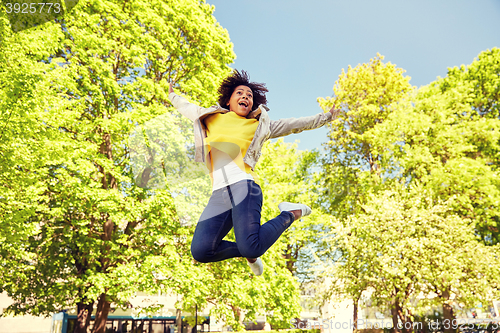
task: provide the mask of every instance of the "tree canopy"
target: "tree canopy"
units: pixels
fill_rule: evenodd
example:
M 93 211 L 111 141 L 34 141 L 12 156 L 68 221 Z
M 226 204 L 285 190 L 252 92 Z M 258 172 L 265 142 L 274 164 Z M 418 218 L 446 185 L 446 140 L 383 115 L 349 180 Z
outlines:
M 432 306 L 440 304 L 445 319 L 452 320 L 458 311 L 480 301 L 487 302 L 498 296 L 498 202 L 498 150 L 499 146 L 497 105 L 499 49 L 484 51 L 471 65 L 449 69 L 448 76 L 418 89 L 412 89 L 401 75 L 402 71 L 390 65 L 392 75 L 386 72 L 377 80 L 380 57 L 342 73 L 334 88 L 334 95 L 330 100 L 342 106 L 344 112 L 340 119 L 332 123 L 325 161 L 323 182 L 325 206 L 337 218 L 329 238 L 331 267 L 325 271 L 337 278 L 330 290 L 348 295 L 357 302 L 363 293 L 369 293 L 374 302 L 391 308 L 394 326 L 399 322 L 411 322 L 418 316 L 425 316 Z M 485 265 L 473 259 L 472 253 L 489 259 Z M 430 303 L 426 298 L 416 301 L 421 294 L 433 299 Z M 319 101 L 326 107 L 328 99 Z M 387 98 L 383 103 L 380 96 Z
M 182 84 L 184 91 L 204 105 L 210 105 L 216 100 L 215 87 L 227 73 L 234 56 L 228 34 L 212 16 L 213 8 L 202 1 L 83 1 L 63 17 L 35 28 L 15 33 L 10 30 L 4 13 L 1 19 L 2 39 L 0 48 L 2 109 L 1 114 L 1 212 L 3 220 L 1 231 L 1 286 L 16 302 L 8 309 L 14 313 L 45 315 L 76 305 L 80 322 L 75 332 L 84 332 L 90 320 L 90 313 L 96 308 L 95 332 L 103 332 L 110 305 L 126 307 L 131 296 L 137 291 L 153 292 L 161 288 L 176 289 L 187 297 L 203 283 L 193 275 L 188 240 L 191 230 L 180 225 L 171 193 L 165 188 L 152 192 L 138 186 L 131 170 L 129 136 L 136 126 L 172 110 L 168 97 L 168 81 L 172 80 Z M 175 123 L 189 141 L 184 119 Z

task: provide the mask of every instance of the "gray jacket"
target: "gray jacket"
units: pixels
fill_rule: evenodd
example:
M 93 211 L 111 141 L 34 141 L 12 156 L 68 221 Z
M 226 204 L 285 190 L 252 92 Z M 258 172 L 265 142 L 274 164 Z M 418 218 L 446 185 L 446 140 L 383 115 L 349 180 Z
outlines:
M 330 112 L 317 114 L 312 116 L 297 118 L 290 118 L 275 120 L 270 119 L 267 112 L 269 109 L 261 104 L 258 108 L 250 113 L 247 118 L 258 118 L 259 123 L 252 141 L 243 159 L 244 162 L 254 170 L 256 164 L 261 155 L 261 150 L 265 141 L 275 138 L 286 136 L 293 133 L 299 133 L 303 131 L 318 128 L 332 120 L 332 116 Z M 204 108 L 188 102 L 185 98 L 174 93 L 170 93 L 169 98 L 175 108 L 182 114 L 194 122 L 195 152 L 195 161 L 206 163 L 203 140 L 206 136 L 206 128 L 203 120 L 208 116 L 215 113 L 226 113 L 230 111 L 223 108 L 219 105 L 212 106 L 208 108 Z

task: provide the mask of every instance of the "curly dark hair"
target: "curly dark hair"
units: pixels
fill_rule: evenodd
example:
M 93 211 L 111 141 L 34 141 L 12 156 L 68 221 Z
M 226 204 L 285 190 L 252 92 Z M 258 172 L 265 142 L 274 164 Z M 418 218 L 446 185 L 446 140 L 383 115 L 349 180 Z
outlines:
M 229 102 L 230 98 L 236 87 L 243 85 L 248 87 L 252 90 L 253 96 L 253 102 L 252 111 L 258 108 L 259 105 L 267 105 L 267 100 L 265 94 L 268 90 L 263 83 L 250 82 L 249 76 L 246 72 L 242 70 L 241 73 L 237 70 L 234 70 L 231 75 L 226 78 L 222 83 L 218 90 L 219 95 L 219 104 L 224 108 Z

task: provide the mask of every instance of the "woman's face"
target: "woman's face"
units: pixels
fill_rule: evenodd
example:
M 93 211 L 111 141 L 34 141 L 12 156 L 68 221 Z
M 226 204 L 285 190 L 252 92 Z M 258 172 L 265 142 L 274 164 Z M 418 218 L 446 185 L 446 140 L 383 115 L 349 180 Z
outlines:
M 248 87 L 244 85 L 241 85 L 236 87 L 231 96 L 227 106 L 229 106 L 229 110 L 234 112 L 245 118 L 252 109 L 253 103 L 253 95 L 252 90 Z

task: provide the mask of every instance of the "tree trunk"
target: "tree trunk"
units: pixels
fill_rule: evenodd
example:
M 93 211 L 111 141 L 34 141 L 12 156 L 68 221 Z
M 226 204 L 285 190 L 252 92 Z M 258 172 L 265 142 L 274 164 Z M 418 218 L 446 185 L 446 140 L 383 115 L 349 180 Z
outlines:
M 235 318 L 238 322 L 238 324 L 240 327 L 238 329 L 244 328 L 243 322 L 244 318 L 244 313 L 240 308 L 236 306 L 230 305 L 233 312 Z M 233 327 L 233 329 L 237 329 L 235 328 Z
M 285 252 L 284 258 L 286 262 L 286 267 L 293 275 L 293 261 L 291 260 L 292 258 L 292 245 L 288 244 Z
M 85 302 L 78 302 L 77 305 L 77 319 L 75 327 L 73 333 L 87 333 L 87 330 L 89 326 L 94 303 L 88 304 L 83 303 Z
M 398 301 L 396 301 L 394 305 L 394 309 L 396 310 L 397 316 L 401 323 L 401 329 L 397 328 L 401 331 L 404 333 L 409 333 L 413 331 L 413 323 L 410 316 L 405 314 L 403 310 L 403 309 Z
M 110 303 L 107 299 L 106 293 L 102 293 L 99 297 L 96 311 L 94 329 L 94 333 L 106 333 L 106 324 L 110 308 Z M 112 239 L 112 235 L 116 226 L 114 222 L 111 219 L 107 219 L 103 225 L 103 233 L 100 238 L 105 242 L 101 254 L 101 272 L 106 273 L 107 270 L 111 260 L 107 257 L 110 246 L 105 244 Z M 102 174 L 102 184 L 104 189 L 117 189 L 117 183 L 115 177 L 106 173 L 103 167 L 99 165 L 99 168 Z M 101 153 L 111 160 L 113 159 L 112 153 L 111 136 L 107 133 L 103 135 L 103 140 L 100 146 L 100 153 Z
M 400 331 L 398 327 L 398 314 L 397 303 L 398 302 L 394 301 L 391 308 L 391 312 L 393 328 L 392 331 L 394 333 L 400 333 Z
M 448 303 L 450 297 L 450 293 L 449 288 L 444 291 L 442 296 L 444 300 L 443 305 L 443 324 L 444 333 L 453 333 L 456 331 L 453 327 L 454 314 L 452 306 Z
M 234 313 L 236 320 L 237 318 L 238 324 L 243 325 L 243 320 L 244 316 L 241 310 L 241 308 L 237 307 L 232 307 Z
M 106 324 L 110 308 L 110 302 L 106 300 L 106 294 L 102 294 L 99 296 L 98 303 L 95 317 L 94 332 L 95 333 L 105 333 L 106 331 Z
M 353 300 L 353 332 L 357 332 L 358 330 L 357 324 L 358 322 L 358 310 L 359 296 L 358 298 Z
M 182 333 L 182 318 L 181 311 L 180 309 L 176 309 L 176 317 L 177 333 Z

